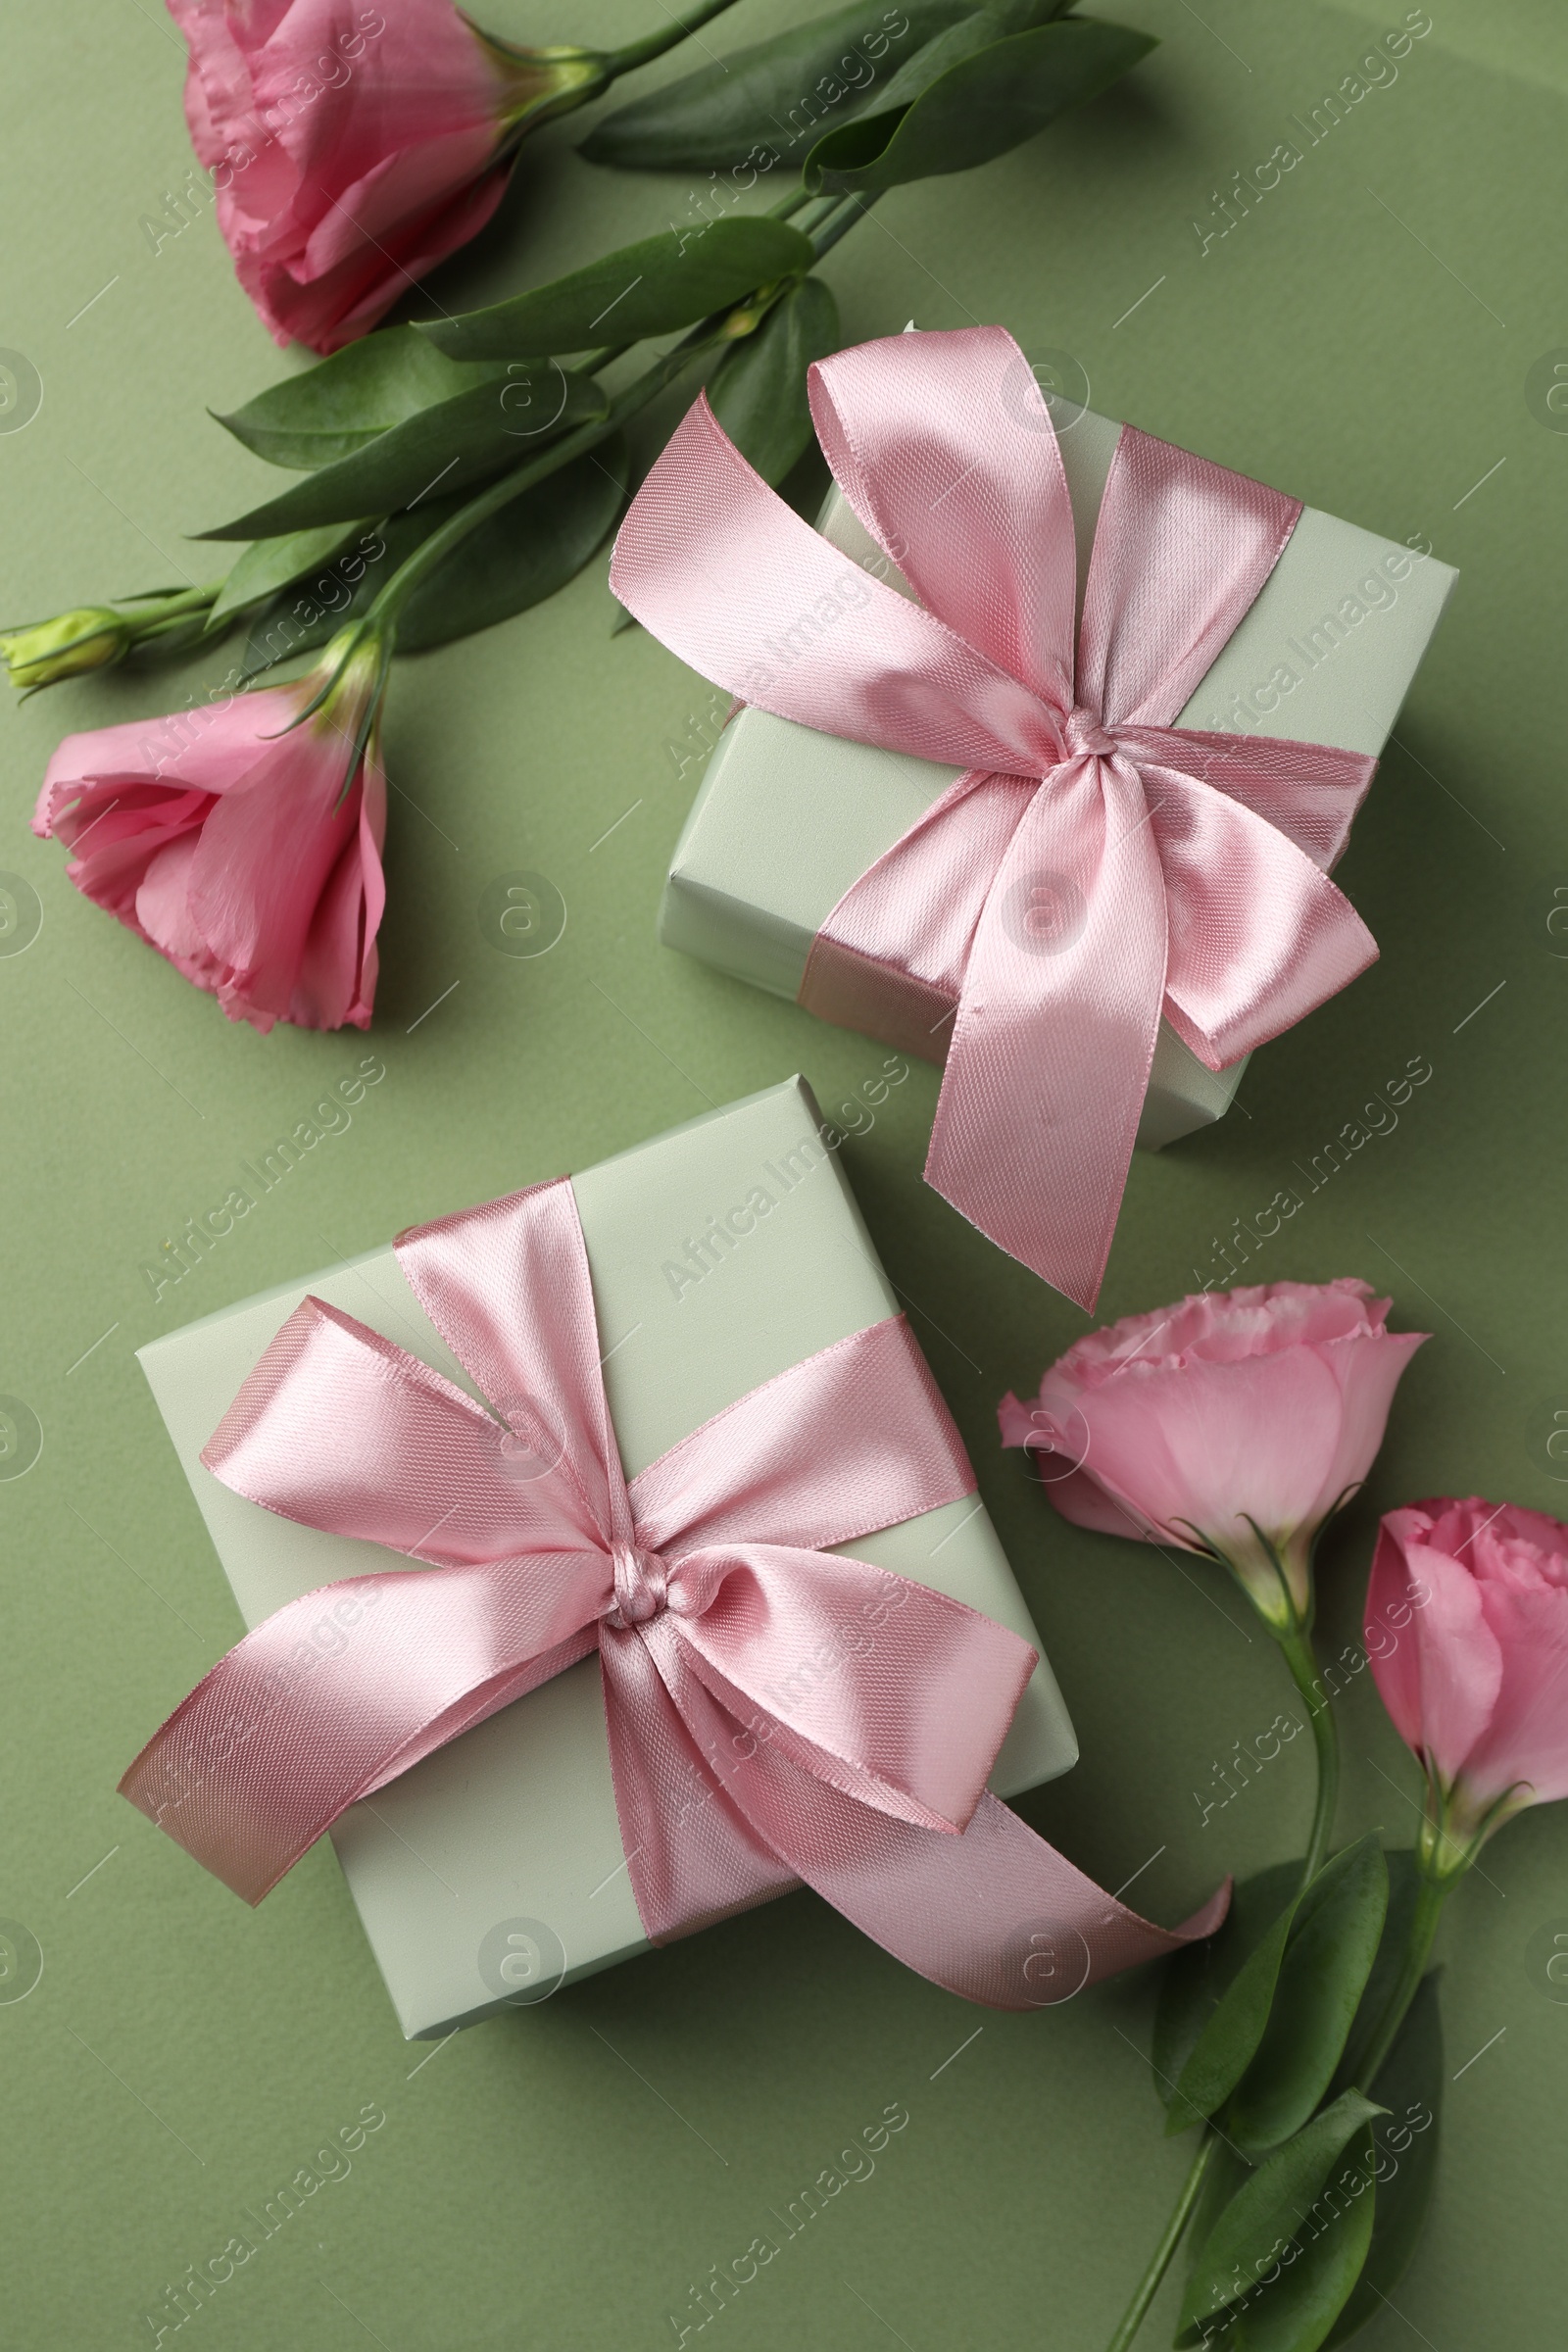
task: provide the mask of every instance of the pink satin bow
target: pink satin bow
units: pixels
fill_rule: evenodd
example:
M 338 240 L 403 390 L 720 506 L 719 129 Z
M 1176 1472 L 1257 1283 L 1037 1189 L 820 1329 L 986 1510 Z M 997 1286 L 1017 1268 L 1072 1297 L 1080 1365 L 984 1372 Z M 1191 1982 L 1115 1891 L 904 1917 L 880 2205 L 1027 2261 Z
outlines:
M 202 1455 L 233 1490 L 302 1524 L 381 1544 L 428 1565 L 353 1577 L 289 1603 L 239 1642 L 170 1718 L 123 1777 L 122 1791 L 237 1892 L 256 1902 L 348 1805 L 597 1647 L 619 1822 L 638 1908 L 651 1940 L 667 1940 L 806 1882 L 908 1965 L 966 1997 L 1006 2009 L 1046 2005 L 1097 1978 L 1213 1931 L 1227 1892 L 1175 1933 L 1155 1928 L 1103 1893 L 987 1792 L 985 1783 L 1037 1654 L 1016 1636 L 955 1599 L 828 1548 L 973 1492 L 964 1448 L 902 1316 L 858 1332 L 752 1392 L 626 1483 L 605 1397 L 587 1257 L 569 1183 L 545 1185 L 400 1237 L 398 1256 L 422 1306 L 498 1414 L 366 1327 L 311 1298 L 283 1324 Z
M 1052 420 L 1023 354 L 1001 327 L 899 335 L 843 352 L 810 368 L 811 409 L 822 449 L 855 512 L 921 599 L 918 606 L 863 572 L 801 520 L 746 464 L 700 398 L 656 463 L 621 525 L 611 576 L 616 597 L 688 663 L 746 701 L 808 726 L 966 771 L 844 896 L 816 940 L 799 996 L 808 1008 L 936 1060 L 952 1027 L 925 1178 L 988 1236 L 1084 1307 L 1094 1306 L 1110 1246 L 1161 1017 L 1216 1071 L 1298 1021 L 1376 958 L 1373 939 L 1328 877 L 1376 763 L 1343 750 L 1174 728 L 1171 724 L 1260 590 L 1298 519 L 1298 502 L 1124 426 L 1097 522 L 1074 668 L 1075 543 L 1069 496 Z

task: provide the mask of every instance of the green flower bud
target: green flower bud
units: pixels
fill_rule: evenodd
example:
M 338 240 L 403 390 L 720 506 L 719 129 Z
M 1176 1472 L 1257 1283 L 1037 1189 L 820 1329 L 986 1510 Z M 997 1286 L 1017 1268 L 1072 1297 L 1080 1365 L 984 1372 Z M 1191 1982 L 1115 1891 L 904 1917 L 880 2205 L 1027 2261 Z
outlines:
M 40 687 L 119 662 L 132 640 L 132 626 L 127 619 L 106 607 L 76 609 L 50 619 L 0 635 L 0 657 L 7 664 L 14 687 L 24 690 Z

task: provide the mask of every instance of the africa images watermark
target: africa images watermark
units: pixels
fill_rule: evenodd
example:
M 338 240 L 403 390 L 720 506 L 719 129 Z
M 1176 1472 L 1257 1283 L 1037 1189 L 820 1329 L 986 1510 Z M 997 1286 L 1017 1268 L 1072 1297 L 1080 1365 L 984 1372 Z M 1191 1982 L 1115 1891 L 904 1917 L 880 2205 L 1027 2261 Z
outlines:
M 1267 159 L 1249 173 L 1233 168 L 1226 188 L 1214 187 L 1208 220 L 1192 219 L 1200 258 L 1205 258 L 1216 242 L 1229 236 L 1304 159 L 1332 133 L 1375 90 L 1391 88 L 1398 77 L 1397 61 L 1409 57 L 1415 41 L 1426 37 L 1433 29 L 1433 19 L 1423 8 L 1407 11 L 1402 25 L 1389 30 L 1357 61 L 1358 70 L 1348 74 L 1303 116 L 1294 113 L 1289 120 L 1303 143 L 1289 137 L 1278 142 Z
M 1408 1056 L 1404 1072 L 1389 1080 L 1365 1102 L 1358 1116 L 1347 1121 L 1310 1158 L 1310 1168 L 1292 1162 L 1307 1188 L 1282 1187 L 1250 1222 L 1237 1216 L 1227 1237 L 1211 1236 L 1216 1268 L 1206 1275 L 1196 1264 L 1192 1270 L 1201 1292 L 1232 1285 L 1241 1279 L 1241 1266 L 1248 1264 L 1314 1194 L 1324 1189 L 1375 1138 L 1387 1138 L 1399 1126 L 1399 1111 L 1409 1105 L 1415 1090 L 1433 1077 L 1433 1065 L 1425 1054 Z
M 318 643 L 320 626 L 333 614 L 347 618 L 349 606 L 368 569 L 383 562 L 388 552 L 386 539 L 373 526 L 366 529 L 355 546 L 344 550 L 321 571 L 291 583 L 289 607 L 270 617 L 255 642 L 265 651 L 266 661 L 252 665 L 252 675 Z M 231 679 L 238 683 L 238 672 L 230 672 Z
M 232 1186 L 223 1200 L 203 1212 L 186 1218 L 173 1238 L 167 1238 L 139 1270 L 155 1302 L 162 1302 L 167 1293 L 196 1270 L 225 1237 L 327 1137 L 345 1134 L 353 1122 L 350 1107 L 363 1104 L 368 1088 L 381 1083 L 387 1067 L 377 1054 L 368 1054 L 313 1104 L 310 1111 L 252 1160 L 238 1162 L 242 1181 Z
M 201 2262 L 187 2265 L 177 2279 L 166 2283 L 161 2301 L 143 2312 L 154 2352 L 188 2322 L 199 2316 L 264 2246 L 328 2183 L 346 2180 L 353 2169 L 350 2158 L 365 2148 L 368 2135 L 382 2129 L 388 2116 L 376 2101 L 366 2101 L 352 2124 L 341 2126 L 315 2153 L 313 2162 L 299 2165 L 287 2180 L 263 2201 L 260 2216 L 250 2204 L 242 2208 L 246 2227 L 230 2234 L 220 2248 Z
M 719 2317 L 808 2226 L 853 2183 L 863 2184 L 876 2173 L 875 2156 L 887 2151 L 892 2136 L 906 2130 L 911 2117 L 902 2101 L 887 2102 L 878 2121 L 868 2126 L 787 2203 L 784 2215 L 768 2209 L 779 2230 L 756 2234 L 744 2252 L 723 2265 L 710 2264 L 700 2284 L 690 2284 L 686 2317 L 668 2314 L 677 2351 Z
M 1399 2158 L 1408 2152 L 1415 2137 L 1434 2126 L 1435 2114 L 1423 2099 L 1407 2103 L 1402 2117 L 1393 2118 L 1372 2132 L 1368 2156 L 1351 2153 L 1322 2185 L 1290 2238 L 1277 2236 L 1268 2252 L 1252 2260 L 1250 2278 L 1239 2265 L 1231 2274 L 1230 2298 L 1200 2321 L 1202 2346 L 1215 2343 L 1227 2332 L 1250 2301 L 1270 2287 L 1300 2255 L 1349 2213 L 1359 2197 L 1378 2184 L 1387 2189 L 1399 2171 Z
M 885 10 L 881 24 L 862 33 L 784 115 L 770 117 L 778 137 L 754 144 L 743 161 L 724 172 L 710 171 L 709 188 L 689 191 L 687 204 L 701 225 L 668 224 L 682 251 L 719 218 L 805 139 L 813 139 L 847 102 L 863 96 L 875 83 L 882 59 L 910 32 L 910 19 L 900 9 Z
M 337 33 L 310 68 L 300 71 L 292 86 L 239 120 L 234 135 L 208 176 L 191 168 L 185 172 L 177 192 L 164 189 L 159 214 L 144 213 L 137 223 L 154 256 L 204 213 L 220 193 L 232 189 L 236 176 L 263 156 L 328 88 L 341 89 L 353 78 L 353 66 L 364 54 L 368 43 L 386 31 L 387 20 L 377 9 L 361 10 L 355 24 Z
M 1365 1644 L 1348 1643 L 1313 1679 L 1309 1691 L 1310 1714 L 1318 1715 L 1372 1660 L 1385 1661 L 1398 1648 L 1398 1637 L 1415 1613 L 1432 1599 L 1432 1589 L 1417 1579 L 1410 1598 L 1399 1598 L 1364 1626 Z M 1195 1788 L 1193 1795 L 1204 1828 L 1211 1814 L 1232 1802 L 1255 1780 L 1258 1768 L 1274 1760 L 1304 1727 L 1297 1718 L 1279 1713 L 1268 1728 L 1249 1742 L 1236 1740 L 1223 1768 L 1216 1759 L 1211 1771 L 1213 1784 L 1226 1789 L 1224 1796 L 1206 1797 Z M 1265 1743 L 1270 1738 L 1275 1741 L 1271 1749 Z M 1252 1770 L 1243 1769 L 1244 1757 Z
M 1281 658 L 1266 676 L 1250 689 L 1235 691 L 1227 708 L 1208 716 L 1206 724 L 1215 730 L 1256 732 L 1280 709 L 1282 702 L 1319 666 L 1333 658 L 1362 624 L 1378 612 L 1392 610 L 1398 601 L 1398 587 L 1408 579 L 1414 566 L 1432 556 L 1432 542 L 1421 532 L 1407 538 L 1408 556 L 1391 545 L 1383 559 L 1345 592 L 1315 625 L 1284 640 Z
M 696 1235 L 683 1238 L 680 1256 L 664 1259 L 661 1271 L 678 1300 L 719 1267 L 778 1205 L 831 1156 L 850 1136 L 867 1134 L 875 1122 L 875 1108 L 885 1103 L 892 1089 L 903 1084 L 909 1074 L 909 1063 L 897 1054 L 887 1056 L 880 1071 L 838 1105 L 843 1124 L 824 1118 L 816 1133 L 807 1132 L 787 1151 L 762 1163 L 759 1180 L 741 1200 L 719 1214 L 710 1215 Z
M 163 1767 L 167 1777 L 153 1818 L 157 1827 L 168 1828 L 167 1816 L 177 1813 L 271 1722 L 310 1676 L 341 1659 L 352 1645 L 355 1631 L 383 1597 L 377 1585 L 356 1583 L 356 1590 L 343 1590 L 328 1608 L 324 1592 L 322 1614 L 296 1636 L 287 1653 L 256 1673 L 245 1688 L 243 1708 L 229 1710 L 220 1720 L 202 1719 L 188 1748 L 166 1755 Z

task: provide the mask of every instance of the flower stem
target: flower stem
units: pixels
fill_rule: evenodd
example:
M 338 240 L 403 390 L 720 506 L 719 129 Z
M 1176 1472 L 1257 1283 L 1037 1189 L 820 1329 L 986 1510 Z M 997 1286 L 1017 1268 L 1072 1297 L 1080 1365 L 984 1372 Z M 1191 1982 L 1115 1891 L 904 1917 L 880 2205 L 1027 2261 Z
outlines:
M 809 232 L 816 256 L 819 261 L 876 202 L 881 191 L 867 194 L 851 194 L 841 199 L 837 207 L 814 224 Z
M 1327 1856 L 1338 1796 L 1340 1760 L 1338 1733 L 1329 1698 L 1324 1689 L 1309 1635 L 1304 1628 L 1296 1625 L 1284 1630 L 1271 1627 L 1296 1684 L 1306 1703 L 1316 1751 L 1317 1778 L 1316 1800 L 1301 1880 L 1302 1887 L 1315 1876 Z
M 1199 2149 L 1165 2228 L 1115 2332 L 1105 2352 L 1128 2352 L 1168 2268 L 1187 2226 L 1219 2142 L 1215 2134 L 1205 2129 Z
M 754 331 L 767 312 L 795 280 L 787 276 L 697 323 L 686 336 L 613 397 L 605 415 L 567 433 L 535 458 L 488 485 L 414 550 L 376 597 L 362 628 L 388 636 L 412 593 L 470 532 L 517 497 L 597 445 L 665 389 L 701 355 L 725 342 Z M 853 195 L 830 201 L 810 230 L 816 258 L 828 252 L 877 198 Z M 618 346 L 592 354 L 590 367 L 601 368 L 632 346 Z M 798 190 L 786 201 L 794 208 Z
M 133 643 L 138 647 L 181 627 L 197 614 L 208 612 L 217 600 L 223 583 L 219 582 L 203 587 L 192 586 L 188 591 L 173 594 L 143 621 L 132 617 Z
M 605 415 L 567 433 L 535 458 L 487 486 L 415 549 L 377 596 L 367 617 L 367 627 L 391 627 L 415 588 L 476 527 L 518 496 L 601 442 L 664 389 L 703 351 L 723 340 L 723 323 L 706 320 L 612 399 Z
M 1444 1904 L 1458 1876 L 1438 1877 L 1424 1872 L 1400 1973 L 1367 2047 L 1356 2068 L 1356 2082 L 1368 2090 L 1387 2059 L 1406 2014 L 1423 1979 Z
M 807 205 L 818 201 L 803 183 L 792 189 L 766 209 L 765 217 L 786 221 Z
M 412 593 L 471 531 L 521 494 L 601 442 L 671 384 L 698 357 L 742 332 L 750 332 L 794 280 L 786 278 L 708 318 L 613 397 L 605 415 L 565 434 L 538 456 L 481 490 L 414 551 L 377 596 L 367 617 L 366 628 L 391 629 Z M 819 259 L 876 200 L 853 196 L 833 206 L 812 232 L 812 242 Z M 593 355 L 596 365 L 603 366 L 627 346 Z
M 613 79 L 662 56 L 732 5 L 732 0 L 696 0 L 678 18 L 671 13 L 671 23 L 639 39 L 610 53 L 607 61 L 610 78 Z

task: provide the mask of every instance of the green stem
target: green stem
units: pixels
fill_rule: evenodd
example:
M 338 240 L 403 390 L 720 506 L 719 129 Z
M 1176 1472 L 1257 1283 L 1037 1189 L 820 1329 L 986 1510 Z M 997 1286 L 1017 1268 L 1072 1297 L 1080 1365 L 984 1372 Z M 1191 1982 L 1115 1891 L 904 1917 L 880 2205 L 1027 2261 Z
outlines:
M 733 4 L 733 0 L 698 0 L 698 4 L 688 7 L 682 16 L 641 39 L 610 53 L 607 61 L 610 78 L 613 79 L 662 56 Z
M 802 184 L 789 191 L 774 204 L 766 209 L 765 217 L 786 221 L 807 205 L 818 200 Z
M 879 191 L 867 195 L 852 194 L 840 199 L 836 207 L 811 228 L 810 236 L 818 262 L 878 200 Z
M 1218 2144 L 1217 2136 L 1205 2130 L 1199 2149 L 1165 2228 L 1117 2328 L 1105 2352 L 1128 2352 L 1168 2268 L 1188 2223 Z
M 528 489 L 601 442 L 670 384 L 700 353 L 724 339 L 722 325 L 709 318 L 613 398 L 606 415 L 569 432 L 532 460 L 489 485 L 416 549 L 378 594 L 366 619 L 366 629 L 393 624 L 412 592 L 477 526 Z
M 378 594 L 363 625 L 364 631 L 393 628 L 411 594 L 471 531 L 520 495 L 601 442 L 668 387 L 697 358 L 740 332 L 750 332 L 794 280 L 787 278 L 699 322 L 687 335 L 613 397 L 605 416 L 568 432 L 532 460 L 488 485 L 416 548 Z M 836 243 L 876 199 L 855 195 L 833 202 L 811 235 L 818 259 Z M 592 355 L 595 366 L 603 367 L 629 345 Z M 750 312 L 750 322 L 742 329 L 734 323 Z
M 1306 1702 L 1316 1752 L 1317 1778 L 1316 1801 L 1301 1879 L 1303 1888 L 1322 1866 L 1328 1852 L 1337 1801 L 1340 1772 L 1339 1739 L 1331 1705 L 1322 1684 L 1309 1635 L 1298 1625 L 1283 1631 L 1271 1626 L 1295 1682 Z
M 202 587 L 192 586 L 184 591 L 178 591 L 159 600 L 155 625 L 199 610 L 215 602 L 222 584 L 219 582 Z M 153 599 L 123 600 L 124 601 L 152 603 Z
M 1356 2068 L 1356 2082 L 1368 2090 L 1385 2063 L 1424 1976 L 1445 1900 L 1457 1881 L 1456 1875 L 1441 1878 L 1423 1873 L 1416 1906 L 1401 1970 L 1369 2043 Z

